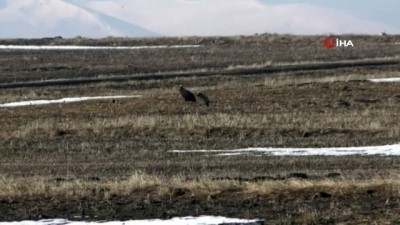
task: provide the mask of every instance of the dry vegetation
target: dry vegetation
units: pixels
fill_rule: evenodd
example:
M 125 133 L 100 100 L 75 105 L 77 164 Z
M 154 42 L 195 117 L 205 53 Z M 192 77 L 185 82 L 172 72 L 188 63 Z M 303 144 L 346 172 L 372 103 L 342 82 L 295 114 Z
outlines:
M 323 190 L 330 193 L 335 196 L 357 194 L 373 194 L 366 191 L 379 192 L 391 195 L 396 198 L 400 197 L 400 184 L 398 180 L 394 179 L 372 179 L 359 181 L 339 178 L 318 180 L 312 179 L 308 180 L 304 179 L 292 179 L 277 181 L 246 182 L 238 180 L 218 180 L 212 179 L 208 176 L 204 176 L 189 180 L 181 176 L 174 176 L 168 179 L 162 176 L 148 175 L 141 172 L 135 172 L 125 179 L 111 179 L 107 181 L 100 181 L 93 178 L 89 179 L 65 180 L 50 180 L 44 177 L 11 178 L 1 177 L 0 184 L 0 199 L 11 201 L 26 198 L 30 199 L 40 197 L 45 197 L 67 199 L 75 199 L 90 198 L 109 199 L 113 196 L 117 196 L 129 198 L 136 193 L 143 192 L 150 194 L 154 197 L 159 198 L 170 197 L 180 190 L 182 195 L 186 195 L 194 197 L 217 196 L 226 193 L 231 193 L 245 196 L 260 195 L 271 198 L 314 198 L 319 197 L 314 195 L 306 196 L 296 196 L 296 193 L 302 192 L 308 194 Z
M 247 218 L 265 218 L 269 224 L 391 224 L 400 222 L 397 213 L 400 209 L 399 157 L 373 156 L 321 157 L 222 156 L 170 153 L 174 149 L 229 149 L 247 147 L 310 147 L 378 145 L 398 143 L 400 135 L 400 83 L 371 83 L 364 79 L 380 77 L 400 77 L 398 64 L 393 65 L 250 75 L 196 77 L 138 80 L 80 85 L 4 89 L 0 90 L 0 103 L 32 99 L 54 99 L 77 96 L 118 95 L 141 95 L 140 98 L 109 100 L 15 108 L 0 108 L 0 220 L 35 219 L 50 217 L 85 218 L 92 220 L 107 219 L 166 218 L 174 216 L 211 214 Z M 169 43 L 204 44 L 207 54 L 199 52 L 146 52 L 116 52 L 110 56 L 109 52 L 0 52 L 0 63 L 11 62 L 8 70 L 1 66 L 0 80 L 7 83 L 10 76 L 17 76 L 17 80 L 34 80 L 43 75 L 54 78 L 85 75 L 89 76 L 110 75 L 98 66 L 109 63 L 111 73 L 132 72 L 118 69 L 118 63 L 140 64 L 146 67 L 140 72 L 181 69 L 181 63 L 193 69 L 215 67 L 235 69 L 244 65 L 252 67 L 265 66 L 269 56 L 281 63 L 322 60 L 333 57 L 339 60 L 360 59 L 366 56 L 397 58 L 400 50 L 390 45 L 399 37 L 363 37 L 363 48 L 343 52 L 326 53 L 319 47 L 304 49 L 293 56 L 292 48 L 297 48 L 297 42 L 314 43 L 319 37 L 260 36 L 248 37 L 165 40 Z M 194 92 L 204 92 L 211 100 L 210 108 L 182 101 L 177 88 L 181 84 Z M 38 60 L 52 66 L 63 61 L 70 70 L 30 70 L 26 68 L 38 66 Z M 193 60 L 193 65 L 179 59 L 188 58 L 186 54 L 201 57 Z M 386 44 L 377 51 L 371 41 L 379 40 Z M 121 40 L 116 45 L 138 43 L 139 40 Z M 154 40 L 146 40 L 141 44 L 159 44 Z M 171 64 L 168 54 L 179 58 Z M 276 49 L 267 54 L 265 48 Z M 58 39 L 58 44 L 63 44 L 64 39 Z M 277 50 L 290 48 L 285 53 Z

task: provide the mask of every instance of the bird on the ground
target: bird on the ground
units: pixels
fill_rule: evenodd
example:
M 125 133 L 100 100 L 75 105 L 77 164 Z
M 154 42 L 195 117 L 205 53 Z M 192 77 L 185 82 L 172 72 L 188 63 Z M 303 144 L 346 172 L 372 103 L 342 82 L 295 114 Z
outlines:
M 209 105 L 209 100 L 207 96 L 202 93 L 198 93 L 196 99 L 197 97 L 197 102 L 199 102 L 199 103 L 208 107 Z
M 186 89 L 181 85 L 180 86 L 179 90 L 181 94 L 185 101 L 197 102 L 196 101 L 196 99 L 193 93 L 192 93 Z

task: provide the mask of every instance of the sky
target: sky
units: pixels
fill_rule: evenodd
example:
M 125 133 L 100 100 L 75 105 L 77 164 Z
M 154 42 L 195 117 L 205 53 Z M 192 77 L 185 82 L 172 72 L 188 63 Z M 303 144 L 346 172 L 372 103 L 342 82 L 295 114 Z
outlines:
M 95 37 L 117 36 L 132 37 L 155 36 L 182 36 L 239 35 L 249 35 L 259 33 L 303 34 L 301 35 L 354 33 L 361 34 L 376 34 L 380 32 L 386 32 L 390 34 L 400 34 L 400 0 L 337 0 L 331 1 L 309 0 L 84 0 L 0 0 L 0 38 L 26 38 L 55 36 L 72 37 L 76 36 Z
M 400 7 L 400 1 L 396 0 L 370 1 L 372 0 L 349 0 L 345 1 L 341 0 L 330 1 L 312 0 L 261 0 L 266 4 L 283 4 L 304 3 L 308 3 L 322 6 L 332 8 L 332 9 L 345 11 L 353 15 L 367 19 L 387 24 L 399 28 L 400 26 L 400 17 L 399 13 Z

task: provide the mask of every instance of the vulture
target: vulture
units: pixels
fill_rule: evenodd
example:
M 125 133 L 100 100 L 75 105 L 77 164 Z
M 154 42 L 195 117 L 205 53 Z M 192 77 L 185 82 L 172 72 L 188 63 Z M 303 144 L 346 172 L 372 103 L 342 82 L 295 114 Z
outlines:
M 179 89 L 180 92 L 185 101 L 187 101 L 196 102 L 196 98 L 195 98 L 194 94 L 187 90 L 181 85 Z
M 197 100 L 199 103 L 204 105 L 208 107 L 209 105 L 209 100 L 207 96 L 202 93 L 198 93 L 197 96 Z

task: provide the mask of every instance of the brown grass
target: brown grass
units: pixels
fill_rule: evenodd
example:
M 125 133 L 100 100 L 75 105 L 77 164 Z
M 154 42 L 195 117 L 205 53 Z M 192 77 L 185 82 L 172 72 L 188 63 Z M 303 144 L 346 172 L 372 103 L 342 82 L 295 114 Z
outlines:
M 18 200 L 42 197 L 50 198 L 71 199 L 93 198 L 98 199 L 108 199 L 112 196 L 130 197 L 136 193 L 144 193 L 151 194 L 152 197 L 161 198 L 167 197 L 178 190 L 184 190 L 186 196 L 215 196 L 229 193 L 243 197 L 257 195 L 266 196 L 270 198 L 283 198 L 287 199 L 300 198 L 312 199 L 320 191 L 328 192 L 336 197 L 350 195 L 355 195 L 372 190 L 386 196 L 395 197 L 400 197 L 400 182 L 396 179 L 374 179 L 362 181 L 350 180 L 334 180 L 330 179 L 318 180 L 295 180 L 252 182 L 245 182 L 224 180 L 220 181 L 216 180 L 211 180 L 208 176 L 201 177 L 195 180 L 188 180 L 180 176 L 175 176 L 168 179 L 162 176 L 148 175 L 141 172 L 136 172 L 126 179 L 120 180 L 119 179 L 104 181 L 90 181 L 79 179 L 75 179 L 62 181 L 58 181 L 44 177 L 12 178 L 1 177 L 0 182 L 0 199 L 5 200 Z

